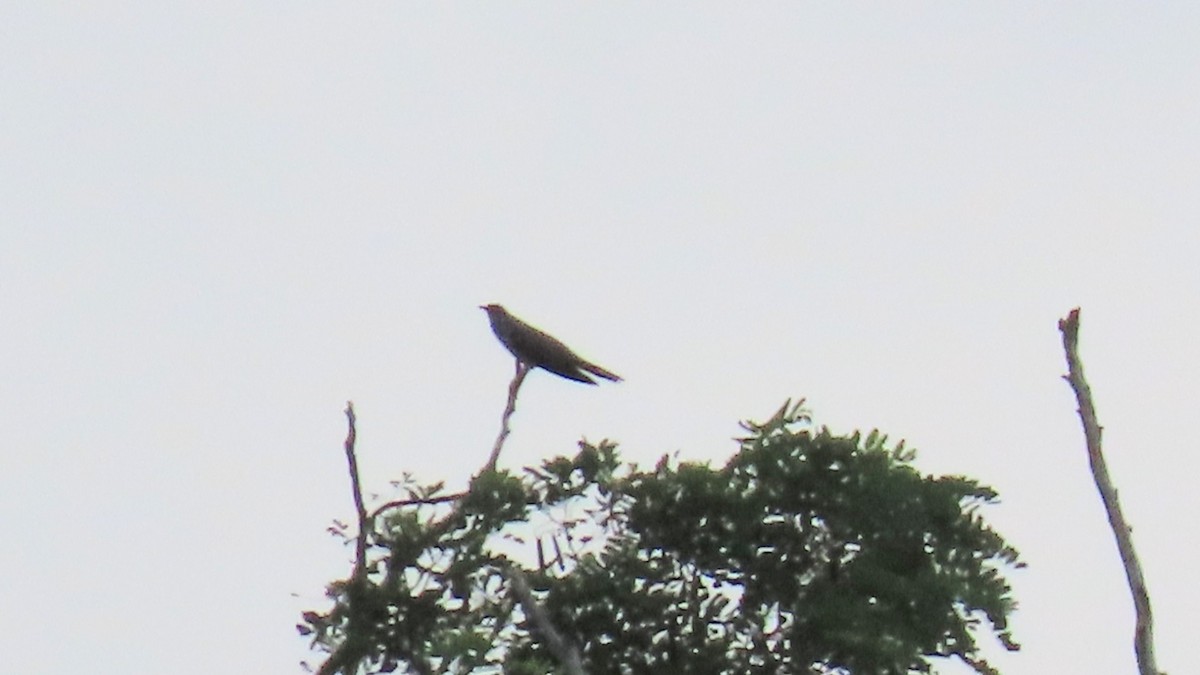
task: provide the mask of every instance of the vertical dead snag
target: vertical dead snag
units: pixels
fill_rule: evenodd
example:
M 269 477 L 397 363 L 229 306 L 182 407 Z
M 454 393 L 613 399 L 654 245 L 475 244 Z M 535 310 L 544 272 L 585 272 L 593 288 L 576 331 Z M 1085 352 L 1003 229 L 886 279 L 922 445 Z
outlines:
M 1085 379 L 1078 351 L 1079 308 L 1074 308 L 1065 319 L 1058 321 L 1068 367 L 1068 374 L 1064 376 L 1074 391 L 1078 402 L 1078 411 L 1082 421 L 1091 469 L 1113 531 L 1135 605 L 1136 619 L 1134 646 L 1140 675 L 1160 675 L 1154 657 L 1151 605 L 1142 570 L 1132 542 L 1131 530 L 1121 511 L 1116 490 L 1109 475 L 1102 451 L 1102 428 L 1098 421 L 1090 389 Z

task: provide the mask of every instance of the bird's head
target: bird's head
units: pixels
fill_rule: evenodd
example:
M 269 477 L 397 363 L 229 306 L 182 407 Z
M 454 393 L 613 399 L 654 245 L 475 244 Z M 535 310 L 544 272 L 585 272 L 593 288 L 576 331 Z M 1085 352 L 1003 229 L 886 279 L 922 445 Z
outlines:
M 479 308 L 485 310 L 490 317 L 494 317 L 507 315 L 507 312 L 504 307 L 498 304 L 489 304 L 485 305 L 480 305 Z

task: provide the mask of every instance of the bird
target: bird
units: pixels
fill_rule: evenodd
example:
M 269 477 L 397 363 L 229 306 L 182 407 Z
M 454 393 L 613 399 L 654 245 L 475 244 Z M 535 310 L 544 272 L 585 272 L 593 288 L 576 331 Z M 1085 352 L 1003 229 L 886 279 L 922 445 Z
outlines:
M 493 331 L 501 343 L 522 363 L 529 368 L 541 368 L 564 378 L 591 385 L 598 384 L 589 374 L 615 382 L 623 381 L 621 377 L 610 371 L 579 356 L 559 340 L 514 316 L 498 303 L 479 306 L 487 313 Z

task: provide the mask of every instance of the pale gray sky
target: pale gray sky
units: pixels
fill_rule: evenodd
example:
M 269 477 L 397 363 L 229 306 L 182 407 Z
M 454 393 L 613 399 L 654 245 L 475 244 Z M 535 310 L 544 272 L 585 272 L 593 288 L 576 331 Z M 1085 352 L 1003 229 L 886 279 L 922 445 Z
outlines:
M 476 305 L 499 301 L 628 379 L 593 389 L 540 374 L 527 381 L 503 464 L 514 467 L 574 449 L 578 437 L 616 439 L 629 459 L 650 462 L 665 451 L 720 462 L 734 451 L 737 419 L 767 417 L 785 398 L 806 396 L 820 421 L 842 431 L 877 427 L 918 447 L 923 471 L 971 475 L 1000 489 L 1004 500 L 989 516 L 1031 563 L 1017 578 L 1019 655 L 989 654 L 1008 673 L 1133 673 L 1131 601 L 1088 467 L 1054 322 L 1082 305 L 1082 351 L 1106 431 L 1108 457 L 1142 556 L 1156 611 L 1160 665 L 1173 674 L 1190 669 L 1200 593 L 1191 572 L 1197 544 L 1192 387 L 1200 378 L 1200 227 L 1200 6 L 1193 3 L 760 3 L 214 3 L 9 3 L 0 7 L 0 318 L 0 650 L 8 673 L 295 673 L 308 652 L 293 628 L 300 610 L 321 605 L 323 583 L 347 573 L 349 556 L 323 531 L 331 519 L 352 514 L 341 445 L 345 399 L 359 408 L 363 481 L 379 491 L 404 471 L 459 485 L 487 459 L 512 366 Z

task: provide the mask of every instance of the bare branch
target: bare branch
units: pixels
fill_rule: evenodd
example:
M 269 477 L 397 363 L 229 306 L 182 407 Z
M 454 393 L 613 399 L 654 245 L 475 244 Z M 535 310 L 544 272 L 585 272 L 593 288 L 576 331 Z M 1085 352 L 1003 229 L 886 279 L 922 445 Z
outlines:
M 513 591 L 525 614 L 539 631 L 545 645 L 563 667 L 567 675 L 585 675 L 579 651 L 554 627 L 545 611 L 537 601 L 522 571 L 514 566 L 508 569 L 507 574 Z
M 466 496 L 468 492 L 461 492 L 452 494 L 422 498 L 417 498 L 391 501 L 381 505 L 371 512 L 370 517 L 372 521 L 379 516 L 382 512 L 395 508 L 406 506 L 431 505 L 456 501 Z
M 348 422 L 348 431 L 344 444 L 358 521 L 358 536 L 356 540 L 356 555 L 354 569 L 349 584 L 356 585 L 364 583 L 366 579 L 366 557 L 368 533 L 372 530 L 371 521 L 364 506 L 355 451 L 356 439 L 356 419 L 352 402 L 348 402 L 345 411 Z M 357 641 L 344 640 L 330 655 L 317 671 L 317 675 L 329 675 L 354 669 L 363 656 Z
M 1102 427 L 1099 425 L 1090 389 L 1085 379 L 1078 351 L 1079 308 L 1074 308 L 1065 319 L 1058 321 L 1069 372 L 1065 377 L 1074 391 L 1078 402 L 1091 468 L 1112 528 L 1134 602 L 1136 614 L 1134 645 L 1140 675 L 1161 675 L 1156 665 L 1153 644 L 1151 605 L 1142 570 L 1132 543 L 1132 528 L 1127 524 L 1121 511 L 1116 490 L 1110 478 L 1102 451 Z
M 530 369 L 518 359 L 516 363 L 516 371 L 513 379 L 509 387 L 509 392 L 506 407 L 502 417 L 502 426 L 489 459 L 484 471 L 494 471 L 505 440 L 510 433 L 509 421 L 515 410 L 516 400 L 519 389 Z
M 366 554 L 368 533 L 372 530 L 371 522 L 364 505 L 355 451 L 356 437 L 356 418 L 352 402 L 348 402 L 345 411 L 348 422 L 348 433 L 344 443 L 350 476 L 354 501 L 358 518 L 359 534 L 356 541 L 356 561 L 351 581 L 356 581 L 365 575 L 366 567 Z

